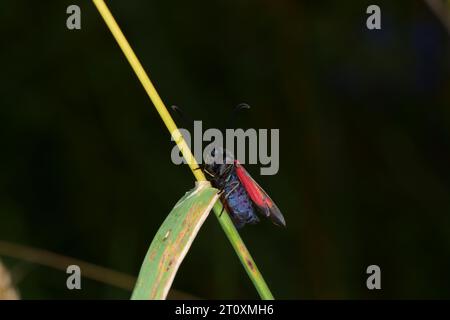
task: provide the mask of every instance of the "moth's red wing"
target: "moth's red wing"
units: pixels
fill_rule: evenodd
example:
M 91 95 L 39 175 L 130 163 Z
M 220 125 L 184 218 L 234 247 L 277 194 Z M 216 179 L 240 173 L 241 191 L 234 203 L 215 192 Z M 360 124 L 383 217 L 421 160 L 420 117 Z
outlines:
M 235 159 L 235 165 L 236 173 L 240 181 L 246 190 L 249 196 L 253 202 L 260 212 L 268 218 L 275 224 L 281 226 L 285 226 L 285 220 L 282 214 L 279 209 L 276 205 L 267 194 L 250 175 L 240 163 Z

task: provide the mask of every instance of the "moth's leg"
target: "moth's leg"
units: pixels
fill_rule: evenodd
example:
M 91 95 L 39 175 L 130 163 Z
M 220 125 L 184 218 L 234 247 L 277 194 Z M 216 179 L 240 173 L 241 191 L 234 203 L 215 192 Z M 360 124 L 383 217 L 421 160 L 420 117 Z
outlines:
M 223 212 L 224 212 L 225 207 L 222 203 L 222 209 L 218 217 L 220 218 L 221 217 Z
M 228 178 L 223 179 L 221 178 L 225 175 L 222 174 L 222 175 L 218 177 L 216 176 L 213 177 L 215 180 L 217 184 L 216 183 L 216 188 L 220 189 L 218 194 L 221 195 L 225 192 L 225 187 L 228 181 Z
M 225 206 L 224 201 L 220 201 L 222 202 L 222 207 L 221 211 L 218 216 L 219 218 L 221 217 L 224 210 L 225 210 Z M 224 189 L 223 189 L 219 191 L 219 195 L 221 200 L 225 200 L 224 199 L 223 195 Z
M 221 179 L 228 175 L 231 171 L 234 166 L 234 164 L 229 164 L 231 165 L 228 165 L 224 171 L 219 177 L 219 179 Z
M 237 181 L 235 181 L 233 182 L 229 185 L 233 187 L 227 192 L 227 193 L 224 198 L 227 199 L 232 192 L 236 190 L 236 189 L 239 185 L 240 183 Z
M 239 185 L 239 181 L 235 181 L 231 183 L 230 184 L 231 188 L 227 193 L 226 195 L 222 194 L 225 192 L 225 187 L 219 192 L 220 194 L 220 198 L 224 200 L 227 200 L 230 195 Z M 222 202 L 222 209 L 219 214 L 219 218 L 221 217 L 224 210 L 225 210 L 225 206 Z M 222 201 L 224 202 L 226 201 Z
M 210 172 L 206 169 L 203 170 L 203 171 L 212 178 L 216 178 L 216 175 L 215 174 Z
M 223 194 L 225 190 L 224 188 L 220 191 L 221 197 L 222 199 L 226 200 L 233 191 L 239 186 L 239 182 L 237 181 L 234 182 L 229 185 L 232 186 L 231 190 L 228 191 L 226 195 L 223 195 Z M 219 215 L 219 219 L 220 218 L 225 208 L 225 206 L 226 205 L 222 204 L 222 209 Z
M 205 166 L 203 165 L 205 164 L 201 164 L 199 165 L 198 166 L 198 167 L 192 170 L 195 170 L 193 171 L 199 170 L 203 170 Z

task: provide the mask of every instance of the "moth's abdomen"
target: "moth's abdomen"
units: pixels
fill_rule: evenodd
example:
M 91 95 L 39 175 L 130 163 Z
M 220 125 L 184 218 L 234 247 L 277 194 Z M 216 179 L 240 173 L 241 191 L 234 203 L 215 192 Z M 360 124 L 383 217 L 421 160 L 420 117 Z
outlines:
M 225 202 L 230 211 L 231 217 L 236 227 L 239 228 L 243 227 L 246 224 L 253 224 L 258 222 L 259 220 L 256 215 L 254 207 L 252 202 L 244 187 L 240 182 L 237 176 L 235 171 L 233 170 L 227 178 L 224 189 Z

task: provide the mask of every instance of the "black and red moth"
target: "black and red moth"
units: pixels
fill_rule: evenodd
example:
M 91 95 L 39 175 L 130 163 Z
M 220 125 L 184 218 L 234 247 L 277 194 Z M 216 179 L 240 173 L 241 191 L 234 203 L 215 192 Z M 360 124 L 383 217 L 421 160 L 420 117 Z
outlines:
M 227 208 L 234 223 L 237 228 L 241 228 L 247 224 L 254 224 L 260 221 L 256 213 L 257 212 L 270 219 L 275 225 L 282 226 L 286 226 L 285 220 L 279 209 L 267 194 L 256 182 L 239 162 L 240 161 L 234 159 L 230 152 L 224 149 L 218 148 L 214 148 L 211 153 L 211 156 L 206 159 L 203 169 L 212 185 L 216 188 L 220 190 L 221 194 L 220 198 L 225 208 Z M 217 159 L 222 159 L 221 163 L 217 163 Z

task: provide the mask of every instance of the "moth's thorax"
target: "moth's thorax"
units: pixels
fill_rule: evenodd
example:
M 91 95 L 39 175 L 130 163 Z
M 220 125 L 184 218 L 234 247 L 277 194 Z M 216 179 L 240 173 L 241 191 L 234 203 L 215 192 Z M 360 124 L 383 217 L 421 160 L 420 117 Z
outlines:
M 229 151 L 220 147 L 216 147 L 216 148 L 212 150 L 211 154 L 207 154 L 204 160 L 205 162 L 205 167 L 207 170 L 215 175 L 222 176 L 228 169 L 229 171 L 229 166 L 234 164 L 234 158 L 233 154 Z

